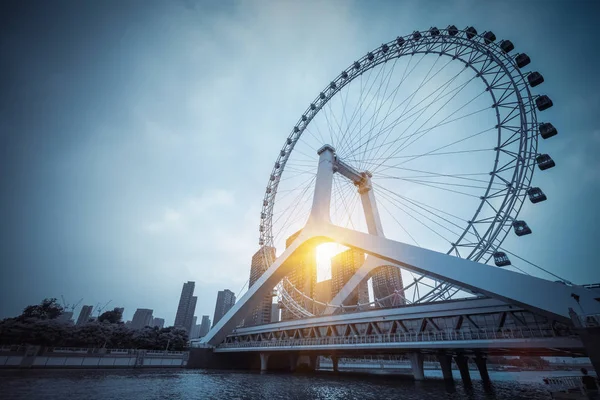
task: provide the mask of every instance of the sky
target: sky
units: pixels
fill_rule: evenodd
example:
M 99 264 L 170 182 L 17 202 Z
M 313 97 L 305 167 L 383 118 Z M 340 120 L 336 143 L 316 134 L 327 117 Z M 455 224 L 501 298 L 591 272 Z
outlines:
M 172 325 L 183 282 L 196 281 L 197 315 L 213 315 L 217 291 L 228 288 L 237 293 L 248 279 L 251 255 L 258 249 L 258 226 L 264 190 L 274 162 L 290 130 L 310 102 L 341 70 L 370 50 L 396 37 L 434 26 L 475 27 L 512 40 L 518 50 L 526 52 L 546 79 L 543 88 L 555 104 L 545 117 L 559 129 L 559 135 L 539 145 L 556 160 L 557 167 L 533 178 L 550 198 L 541 207 L 525 207 L 521 215 L 535 232 L 519 241 L 510 235 L 505 243 L 514 252 L 576 283 L 600 282 L 598 258 L 600 175 L 600 129 L 597 121 L 600 104 L 596 21 L 600 6 L 594 1 L 312 1 L 108 1 L 100 2 L 1 2 L 0 14 L 0 318 L 18 315 L 26 305 L 38 303 L 45 297 L 64 297 L 68 303 L 103 304 L 125 307 L 125 319 L 131 319 L 136 308 L 149 308 Z

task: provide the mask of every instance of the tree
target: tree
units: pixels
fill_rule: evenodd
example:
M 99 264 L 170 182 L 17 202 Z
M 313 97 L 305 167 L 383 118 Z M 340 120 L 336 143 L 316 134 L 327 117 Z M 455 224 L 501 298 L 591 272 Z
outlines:
M 38 305 L 31 305 L 26 307 L 23 312 L 18 318 L 22 320 L 31 319 L 38 319 L 42 320 L 49 319 L 55 319 L 59 317 L 63 312 L 63 307 L 59 305 L 56 298 L 46 298 Z
M 107 322 L 112 324 L 116 324 L 121 323 L 122 317 L 122 311 L 117 308 L 114 309 L 103 313 L 98 317 L 98 322 Z

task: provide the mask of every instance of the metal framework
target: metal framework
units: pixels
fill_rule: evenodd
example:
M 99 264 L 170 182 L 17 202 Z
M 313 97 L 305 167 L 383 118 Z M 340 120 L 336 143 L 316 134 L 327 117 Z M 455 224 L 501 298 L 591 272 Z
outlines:
M 457 31 L 454 26 L 447 29 L 431 29 L 399 37 L 369 52 L 340 73 L 316 98 L 306 110 L 293 128 L 278 156 L 268 182 L 261 214 L 259 245 L 274 247 L 273 228 L 273 215 L 278 188 L 288 161 L 297 143 L 315 117 L 335 95 L 354 80 L 373 68 L 399 58 L 419 54 L 436 54 L 460 61 L 480 79 L 489 94 L 496 117 L 497 140 L 494 159 L 489 182 L 478 206 L 459 237 L 446 252 L 469 260 L 487 263 L 500 246 L 516 219 L 529 189 L 536 161 L 538 123 L 535 109 L 537 96 L 532 95 L 526 78 L 528 74 L 521 71 L 515 57 L 509 55 L 502 43 L 494 43 L 487 34 L 473 34 L 472 28 Z M 297 317 L 307 317 L 313 314 L 295 302 L 287 291 L 291 282 L 285 281 L 277 285 L 281 303 Z M 437 282 L 434 288 L 413 301 L 417 302 L 445 300 L 457 290 L 446 282 Z M 363 175 L 340 160 L 337 172 L 355 182 Z M 382 232 L 380 223 L 378 228 L 373 228 L 366 215 L 370 233 Z M 424 282 L 422 276 L 410 285 L 417 285 Z M 333 301 L 334 306 L 339 306 L 340 301 Z M 265 260 L 270 265 L 275 260 Z

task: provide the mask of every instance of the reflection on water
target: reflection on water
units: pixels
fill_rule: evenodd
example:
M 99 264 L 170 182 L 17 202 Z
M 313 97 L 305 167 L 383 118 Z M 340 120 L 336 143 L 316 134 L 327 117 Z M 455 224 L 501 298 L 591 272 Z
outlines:
M 79 399 L 92 400 L 125 399 L 137 400 L 148 399 L 249 399 L 291 400 L 296 399 L 391 399 L 414 400 L 451 399 L 521 399 L 534 400 L 551 398 L 540 378 L 556 373 L 550 372 L 490 373 L 494 384 L 487 390 L 475 374 L 472 389 L 465 389 L 458 379 L 453 387 L 447 385 L 440 379 L 434 379 L 438 371 L 427 371 L 428 380 L 419 383 L 396 375 L 361 375 L 347 374 L 335 375 L 327 373 L 307 374 L 264 374 L 244 372 L 189 370 L 17 370 L 13 371 L 0 371 L 0 398 L 8 400 L 17 399 L 74 400 Z

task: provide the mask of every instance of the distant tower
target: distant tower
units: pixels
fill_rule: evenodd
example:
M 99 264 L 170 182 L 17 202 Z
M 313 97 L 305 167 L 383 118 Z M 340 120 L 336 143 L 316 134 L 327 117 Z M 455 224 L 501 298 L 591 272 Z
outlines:
M 331 258 L 331 269 L 332 273 L 331 284 L 331 293 L 334 298 L 339 292 L 362 265 L 365 259 L 365 254 L 354 248 L 349 249 Z M 367 280 L 361 282 L 344 303 L 344 305 L 355 305 L 358 303 L 369 303 Z
M 211 323 L 210 319 L 208 315 L 203 315 L 202 318 L 199 331 L 199 337 L 203 337 L 204 336 L 208 333 L 210 329 Z
M 275 247 L 263 246 L 252 257 L 249 287 L 253 285 L 270 266 L 275 259 Z M 244 326 L 250 326 L 255 325 L 266 324 L 270 322 L 271 307 L 272 301 L 272 294 L 270 291 L 261 301 L 259 305 L 253 310 L 251 315 L 245 319 Z
M 280 316 L 279 311 L 280 309 L 278 304 L 277 303 L 273 303 L 271 306 L 271 323 L 279 322 L 280 320 Z
M 152 327 L 164 328 L 164 324 L 165 320 L 162 318 L 153 318 L 152 323 Z
M 380 299 L 388 296 L 396 292 L 401 296 L 391 297 L 383 302 L 383 306 L 399 306 L 405 303 L 403 296 L 404 296 L 403 283 L 400 268 L 393 266 L 382 266 L 375 269 L 372 274 L 373 294 L 376 299 Z
M 83 305 L 78 318 L 77 321 L 76 325 L 82 325 L 86 324 L 89 320 L 92 313 L 93 307 L 92 305 Z
M 330 303 L 332 299 L 332 279 L 328 279 L 316 283 L 315 288 L 315 300 L 324 303 Z M 321 314 L 321 313 L 325 308 L 325 306 L 315 304 L 315 315 Z
M 216 304 L 213 319 L 212 326 L 215 326 L 216 324 L 225 314 L 235 304 L 236 298 L 234 293 L 228 289 L 218 292 Z
M 298 258 L 300 262 L 294 265 L 287 277 L 290 284 L 285 283 L 285 289 L 293 300 L 307 310 L 313 312 L 314 310 L 312 302 L 304 297 L 302 293 L 311 298 L 315 298 L 315 290 L 317 278 L 316 246 L 307 250 Z M 297 318 L 294 314 L 284 307 L 281 312 L 281 320 L 283 321 Z M 289 237 L 286 241 L 286 248 L 289 247 L 302 231 L 300 230 Z
M 194 312 L 196 307 L 197 297 L 193 296 L 195 286 L 195 282 L 189 281 L 183 284 L 183 286 L 177 311 L 174 326 L 184 328 L 190 334 L 192 328 Z
M 131 328 L 136 330 L 141 329 L 152 324 L 153 316 L 153 309 L 142 309 L 138 308 L 135 312 L 131 322 Z

